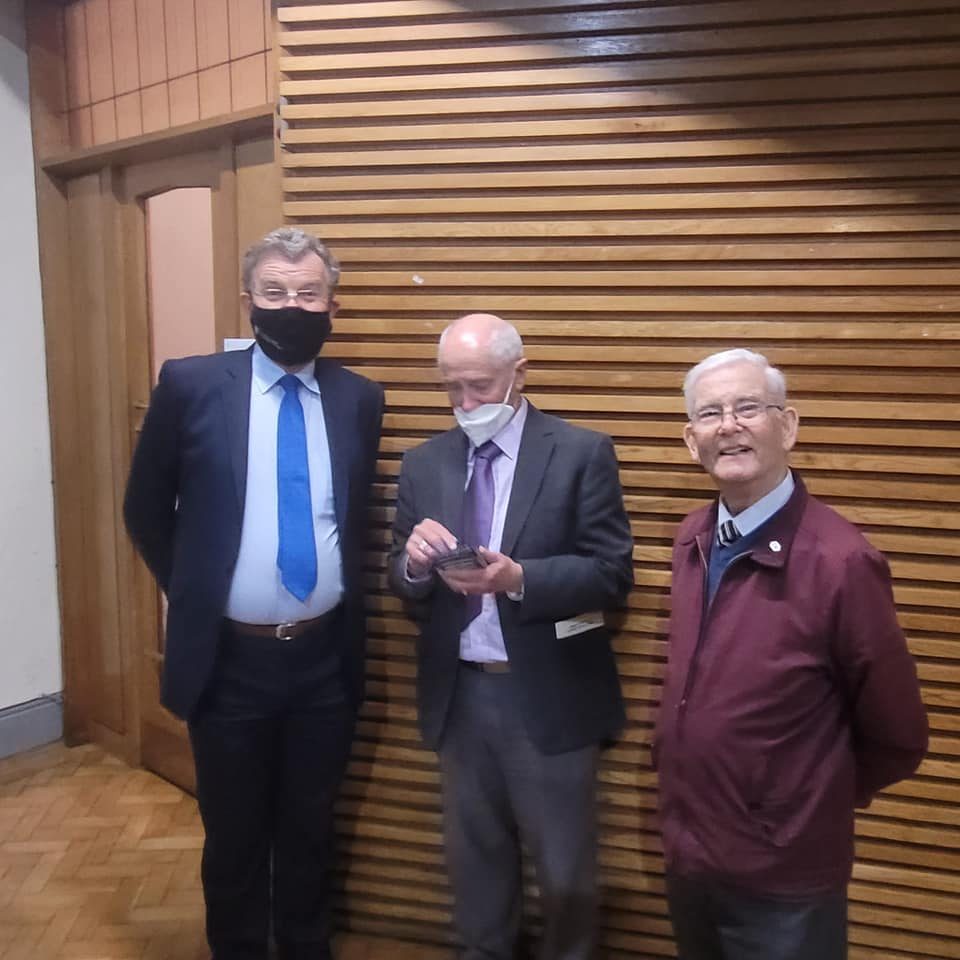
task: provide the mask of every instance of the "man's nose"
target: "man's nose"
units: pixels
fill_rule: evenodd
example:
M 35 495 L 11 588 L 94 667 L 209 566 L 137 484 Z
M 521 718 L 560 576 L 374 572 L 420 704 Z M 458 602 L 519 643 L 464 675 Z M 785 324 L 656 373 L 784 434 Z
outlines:
M 481 401 L 475 397 L 465 393 L 460 407 L 466 412 L 469 412 L 481 405 Z
M 739 429 L 740 425 L 732 409 L 724 409 L 721 413 L 720 421 L 718 426 L 718 430 L 725 433 L 734 432 Z

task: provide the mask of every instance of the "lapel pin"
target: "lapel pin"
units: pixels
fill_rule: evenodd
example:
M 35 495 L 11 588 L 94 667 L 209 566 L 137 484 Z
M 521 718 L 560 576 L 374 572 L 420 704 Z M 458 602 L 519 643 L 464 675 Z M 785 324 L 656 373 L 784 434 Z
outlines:
M 771 540 L 768 545 L 773 552 L 778 553 L 781 551 L 782 547 L 780 542 L 776 540 Z

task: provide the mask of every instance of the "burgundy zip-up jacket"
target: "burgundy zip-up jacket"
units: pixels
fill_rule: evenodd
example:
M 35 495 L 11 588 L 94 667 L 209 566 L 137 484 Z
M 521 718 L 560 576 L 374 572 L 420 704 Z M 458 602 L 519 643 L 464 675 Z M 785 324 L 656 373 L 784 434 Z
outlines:
M 798 477 L 789 502 L 765 523 L 760 539 L 727 567 L 709 609 L 706 604 L 705 572 L 716 530 L 717 504 L 692 512 L 681 525 L 674 541 L 669 656 L 653 749 L 659 780 L 659 809 L 667 871 L 683 875 L 712 877 L 754 893 L 789 897 L 842 889 L 850 877 L 853 855 L 854 808 L 867 806 L 877 791 L 914 773 L 927 749 L 928 728 L 914 664 L 896 618 L 888 564 L 851 523 L 811 496 Z

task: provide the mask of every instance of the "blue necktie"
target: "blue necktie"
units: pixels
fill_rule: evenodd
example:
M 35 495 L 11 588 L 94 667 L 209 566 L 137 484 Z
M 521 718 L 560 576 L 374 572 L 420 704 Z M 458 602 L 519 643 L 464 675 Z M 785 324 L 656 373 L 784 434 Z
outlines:
M 282 583 L 290 593 L 303 602 L 311 592 L 317 583 L 317 565 L 304 414 L 298 394 L 301 381 L 292 374 L 286 374 L 279 382 L 284 391 L 278 416 L 277 449 L 278 532 L 279 536 L 277 563 L 280 570 Z

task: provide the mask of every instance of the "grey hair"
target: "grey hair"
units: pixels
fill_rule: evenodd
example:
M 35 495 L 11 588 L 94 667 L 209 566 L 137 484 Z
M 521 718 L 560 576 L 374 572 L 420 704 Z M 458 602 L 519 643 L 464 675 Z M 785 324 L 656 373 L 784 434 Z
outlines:
M 519 333 L 513 325 L 499 317 L 502 322 L 493 328 L 488 346 L 488 351 L 491 359 L 498 366 L 502 366 L 519 361 L 523 358 L 523 343 Z M 438 346 L 438 359 L 442 354 L 444 344 L 449 332 L 454 329 L 463 317 L 450 324 L 442 331 Z
M 764 371 L 766 387 L 771 399 L 780 404 L 785 404 L 787 392 L 785 377 L 781 370 L 771 365 L 765 356 L 757 352 L 744 348 L 734 348 L 712 354 L 701 361 L 687 372 L 683 385 L 683 392 L 687 414 L 692 418 L 693 412 L 693 393 L 697 382 L 702 375 L 711 370 L 734 363 L 750 363 Z
M 242 285 L 245 292 L 249 293 L 252 288 L 253 274 L 261 260 L 267 255 L 276 254 L 294 264 L 310 252 L 316 253 L 324 264 L 328 281 L 327 293 L 332 295 L 336 288 L 340 277 L 340 265 L 338 260 L 324 243 L 317 237 L 297 227 L 285 226 L 274 230 L 247 249 L 242 260 Z

